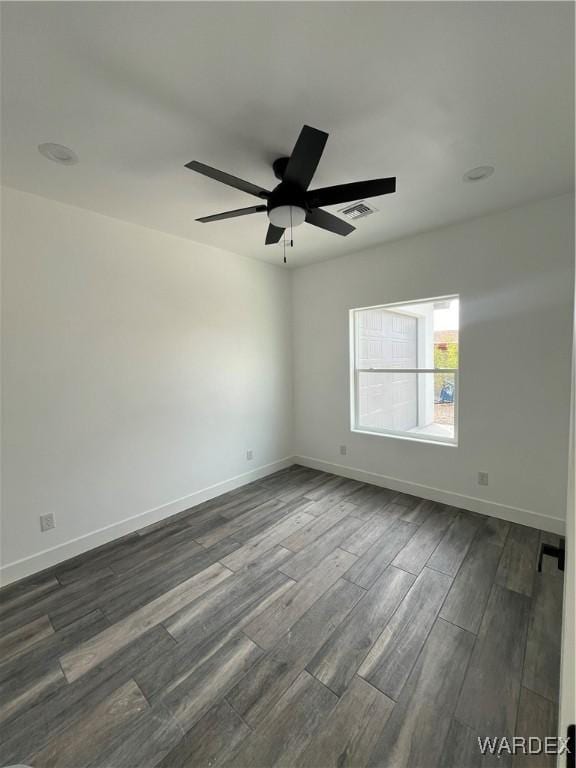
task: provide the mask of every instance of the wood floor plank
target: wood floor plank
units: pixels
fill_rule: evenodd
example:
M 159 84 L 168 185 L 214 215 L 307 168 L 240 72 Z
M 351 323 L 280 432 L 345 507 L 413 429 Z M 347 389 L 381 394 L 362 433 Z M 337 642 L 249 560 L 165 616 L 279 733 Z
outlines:
M 450 587 L 451 579 L 446 575 L 430 569 L 424 568 L 389 622 L 372 647 L 359 669 L 358 674 L 391 698 L 397 700 L 407 680 Z
M 54 634 L 54 630 L 48 616 L 43 616 L 11 631 L 4 635 L 0 636 L 0 658 L 5 661 L 13 657 L 24 653 L 45 638 Z
M 262 649 L 244 635 L 239 635 L 228 642 L 216 653 L 209 657 L 204 664 L 194 669 L 192 673 L 179 680 L 175 687 L 170 687 L 161 697 L 161 701 L 186 731 L 198 720 L 223 696 L 237 683 L 263 653 Z
M 320 537 L 335 524 L 347 516 L 355 509 L 353 505 L 346 502 L 341 502 L 332 506 L 325 512 L 319 516 L 314 515 L 313 519 L 305 526 L 295 532 L 282 541 L 282 546 L 296 553 Z M 309 514 L 313 514 L 310 509 L 306 509 Z
M 310 510 L 314 503 L 304 497 L 300 497 L 290 503 L 280 502 L 280 507 L 274 512 L 259 516 L 245 523 L 232 537 L 242 544 L 246 544 L 255 537 L 263 533 L 272 526 L 275 522 L 279 522 L 294 513 L 301 511 L 309 515 L 311 514 Z
M 530 596 L 532 592 L 539 539 L 539 532 L 535 529 L 519 525 L 512 525 L 505 543 L 496 578 L 496 583 L 511 590 Z
M 312 541 L 280 566 L 280 570 L 286 575 L 298 581 L 305 577 L 310 571 L 336 548 L 349 539 L 362 523 L 355 517 L 347 516 L 334 524 L 320 537 Z
M 167 557 L 163 563 L 151 567 L 141 566 L 130 572 L 129 578 L 123 578 L 108 586 L 96 601 L 112 624 L 117 622 L 187 581 L 216 563 L 229 554 L 239 548 L 239 544 L 228 539 L 207 549 L 201 548 L 201 551 L 187 549 L 173 553 L 174 557 Z
M 117 540 L 75 557 L 56 567 L 54 573 L 59 582 L 64 586 L 83 579 L 92 577 L 96 574 L 102 574 L 109 566 L 109 559 L 119 553 L 129 551 L 131 547 L 139 542 L 138 533 L 131 533 Z
M 424 500 L 418 497 L 404 493 L 400 492 L 395 494 L 393 498 L 394 503 L 398 504 L 408 509 L 412 509 L 419 505 Z
M 462 562 L 480 526 L 483 522 L 482 519 L 461 510 L 457 515 L 428 561 L 427 565 L 452 577 L 456 576 Z
M 277 498 L 284 502 L 290 502 L 300 498 L 302 499 L 311 491 L 329 482 L 330 476 L 323 473 L 315 473 L 306 479 L 301 478 L 297 481 L 286 486 L 281 492 L 277 493 Z
M 440 542 L 453 521 L 455 514 L 452 508 L 443 507 L 439 505 L 399 552 L 392 562 L 395 566 L 411 573 L 418 575 Z
M 383 509 L 382 514 L 368 520 L 346 541 L 342 548 L 349 552 L 358 556 L 365 554 L 376 541 L 397 521 L 401 514 L 402 507 L 393 504 L 389 504 Z
M 135 674 L 135 679 L 149 700 L 154 701 L 159 700 L 162 694 L 167 688 L 172 687 L 203 665 L 233 639 L 243 634 L 243 627 L 290 590 L 294 582 L 288 581 L 278 586 L 270 585 L 266 591 L 268 578 L 259 588 L 259 593 L 253 606 L 249 607 L 241 616 L 233 615 L 228 621 L 224 615 L 216 619 L 211 619 L 207 633 L 200 627 L 191 626 L 173 646 Z
M 49 661 L 57 658 L 71 648 L 107 628 L 109 624 L 100 609 L 96 609 L 60 630 L 49 634 L 45 638 L 29 648 L 25 653 L 15 657 L 3 659 L 0 663 L 0 692 L 6 682 L 15 677 L 21 678 L 29 672 L 41 668 Z
M 115 574 L 124 574 L 143 563 L 149 564 L 156 559 L 163 556 L 167 550 L 171 550 L 185 543 L 191 551 L 200 549 L 199 545 L 194 541 L 193 532 L 182 522 L 176 527 L 166 526 L 143 536 L 139 535 L 127 550 L 110 557 L 107 564 Z
M 356 508 L 353 514 L 360 519 L 366 521 L 381 514 L 390 502 L 394 494 L 387 489 L 376 486 L 365 485 L 357 491 L 352 493 L 346 500 L 354 504 Z
M 227 696 L 228 701 L 250 726 L 254 727 L 258 724 L 304 669 L 307 663 L 318 649 L 337 627 L 364 594 L 362 589 L 340 578 L 322 597 L 320 597 L 312 606 L 279 641 L 270 652 L 261 658 Z
M 480 537 L 473 542 L 454 581 L 440 614 L 442 618 L 458 626 L 471 632 L 477 634 L 479 630 L 482 618 L 492 587 L 502 552 L 502 548 L 493 544 L 490 540 Z
M 443 754 L 442 768 L 483 768 L 493 762 L 483 757 L 479 749 L 478 738 L 474 731 L 467 726 L 459 722 L 455 716 L 451 723 L 445 743 Z M 500 760 L 497 764 L 501 764 Z
M 379 491 L 383 490 L 379 487 L 371 484 L 363 483 L 359 483 L 356 487 L 348 496 L 348 501 L 358 506 L 372 501 L 377 498 L 379 502 L 383 500 L 379 495 Z
M 430 500 L 417 499 L 414 497 L 409 497 L 412 501 L 406 505 L 404 513 L 402 515 L 402 519 L 408 522 L 420 525 L 424 523 L 428 518 L 437 508 L 437 503 Z M 401 504 L 397 496 L 395 499 L 395 503 Z
M 361 678 L 354 677 L 326 723 L 322 723 L 313 734 L 305 750 L 298 760 L 297 768 L 365 768 L 378 738 L 394 707 L 394 702 Z
M 284 585 L 292 585 L 293 581 L 276 570 L 291 554 L 281 547 L 277 547 L 250 568 L 233 573 L 191 603 L 184 606 L 163 622 L 169 633 L 178 640 L 189 639 L 195 634 L 199 635 L 199 643 L 233 619 L 240 622 L 243 615 L 261 602 L 268 594 Z
M 247 487 L 242 493 L 243 489 L 238 489 L 238 493 L 232 496 L 228 496 L 225 503 L 217 505 L 215 508 L 219 517 L 226 519 L 232 519 L 241 515 L 273 499 L 274 497 L 271 491 L 258 486 L 259 487 Z M 189 523 L 194 521 L 192 516 Z
M 48 575 L 40 578 L 23 580 L 12 585 L 6 586 L 0 589 L 0 619 L 3 621 L 15 611 L 19 611 L 36 603 L 48 595 L 60 590 L 63 587 L 53 575 Z
M 428 638 L 416 665 L 410 675 L 399 700 L 387 721 L 374 747 L 368 765 L 372 768 L 444 768 L 444 748 L 455 707 L 458 693 L 464 677 L 475 639 L 472 634 L 441 620 L 437 620 Z
M 60 662 L 67 680 L 72 682 L 103 662 L 108 657 L 129 644 L 155 626 L 159 624 L 175 613 L 184 605 L 192 601 L 233 574 L 218 562 L 211 566 L 110 627 L 62 656 Z
M 306 497 L 314 501 L 319 501 L 325 499 L 329 499 L 331 500 L 335 498 L 339 500 L 341 496 L 341 489 L 346 487 L 346 481 L 344 478 L 336 476 L 332 476 L 323 484 L 315 488 L 310 490 L 306 493 Z
M 353 480 L 340 478 L 342 482 L 338 484 L 337 488 L 334 488 L 327 493 L 322 493 L 319 498 L 311 492 L 307 493 L 305 498 L 310 498 L 315 502 L 309 513 L 319 516 L 330 509 L 335 504 L 341 502 L 352 503 L 349 499 L 350 495 L 359 488 L 361 484 Z M 325 484 L 316 490 L 324 491 L 330 484 Z
M 511 528 L 511 524 L 503 520 L 492 517 L 487 517 L 480 529 L 479 536 L 477 537 L 503 548 Z
M 76 766 L 87 765 L 97 756 L 102 744 L 104 744 L 149 706 L 137 685 L 132 681 L 128 681 L 78 721 L 73 726 L 49 741 L 40 751 L 31 753 L 27 758 L 27 763 L 44 768 L 70 768 L 69 754 L 74 753 Z
M 342 623 L 326 641 L 307 665 L 307 670 L 338 695 L 342 695 L 375 642 L 412 585 L 415 579 L 413 575 L 390 566 L 379 578 Z
M 270 519 L 272 515 L 279 512 L 282 517 L 282 512 L 286 506 L 280 501 L 276 499 L 270 499 L 254 507 L 250 507 L 247 511 L 231 518 L 221 518 L 222 522 L 204 533 L 196 536 L 196 540 L 204 546 L 209 547 L 230 536 L 232 536 L 243 528 L 251 523 L 262 519 Z
M 198 768 L 202 766 L 209 766 L 215 768 L 221 764 L 252 731 L 229 704 L 223 700 L 210 709 L 191 729 L 186 732 L 177 744 L 158 764 L 158 768 Z
M 548 737 L 558 735 L 558 708 L 557 704 L 524 687 L 521 690 L 515 735 L 523 738 L 538 737 L 543 741 Z M 512 759 L 513 768 L 553 768 L 557 765 L 555 756 L 550 754 L 529 755 L 518 752 Z
M 130 722 L 128 727 L 100 746 L 97 754 L 90 762 L 88 768 L 156 768 L 178 744 L 183 736 L 183 729 L 167 709 L 160 703 L 155 703 Z M 172 764 L 172 768 L 180 768 L 180 764 Z M 79 768 L 74 765 L 65 768 Z
M 38 703 L 67 682 L 57 661 L 60 655 L 84 640 L 103 630 L 109 625 L 101 611 L 96 610 L 59 631 L 50 635 L 37 644 L 30 648 L 28 652 L 0 663 L 0 723 L 15 716 L 32 702 Z
M 535 574 L 534 591 L 531 606 L 524 666 L 523 685 L 553 702 L 557 702 L 559 697 L 561 642 L 561 638 L 558 628 L 562 625 L 563 615 L 563 578 L 543 572 Z
M 293 465 L 292 467 L 278 472 L 261 479 L 257 482 L 259 486 L 273 491 L 281 491 L 288 487 L 292 486 L 296 482 L 300 482 L 304 483 L 311 478 L 321 476 L 324 474 L 300 465 Z M 326 480 L 330 477 L 326 474 Z
M 13 690 L 5 691 L 0 697 L 0 724 L 10 720 L 29 708 L 42 702 L 57 690 L 67 684 L 60 666 L 56 663 L 51 663 L 40 675 L 35 675 L 32 681 L 13 686 Z
M 514 731 L 522 674 L 522 668 L 528 623 L 530 599 L 524 595 L 501 587 L 495 584 L 491 593 L 471 660 L 458 702 L 458 719 L 480 734 L 512 737 Z
M 334 584 L 348 569 L 356 558 L 352 554 L 337 549 L 325 558 L 300 581 L 290 589 L 288 593 L 263 612 L 244 628 L 245 633 L 263 648 L 270 649 L 295 622 L 310 608 L 312 604 Z
M 62 628 L 94 610 L 97 606 L 97 597 L 101 595 L 105 588 L 117 582 L 117 577 L 108 569 L 102 575 L 96 573 L 90 578 L 77 581 L 65 586 L 60 585 L 59 589 L 55 591 L 50 591 L 38 596 L 36 600 L 2 618 L 1 624 L 3 633 L 6 633 L 44 615 L 48 615 L 53 628 L 57 631 Z
M 5 724 L 0 724 L 0 741 L 2 758 L 5 764 L 25 763 L 27 755 L 41 749 L 49 740 L 53 739 L 94 710 L 98 704 L 134 677 L 137 671 L 150 665 L 153 660 L 165 653 L 176 644 L 163 627 L 156 627 L 107 660 L 106 664 L 93 670 L 74 683 L 59 687 L 47 698 L 32 703 L 16 717 Z
M 364 588 L 369 589 L 386 569 L 400 551 L 417 531 L 417 525 L 399 519 L 395 521 L 385 531 L 382 536 L 375 541 L 372 546 L 361 555 L 347 573 L 346 578 Z
M 246 738 L 239 747 L 224 764 L 229 768 L 269 768 L 299 766 L 299 756 L 305 748 L 311 735 L 327 718 L 338 702 L 337 697 L 304 670 L 284 695 L 271 710 L 258 729 Z
M 268 551 L 278 545 L 286 538 L 297 530 L 312 522 L 313 517 L 305 512 L 297 512 L 290 515 L 255 537 L 236 551 L 220 560 L 224 565 L 234 571 L 247 566 L 256 561 Z

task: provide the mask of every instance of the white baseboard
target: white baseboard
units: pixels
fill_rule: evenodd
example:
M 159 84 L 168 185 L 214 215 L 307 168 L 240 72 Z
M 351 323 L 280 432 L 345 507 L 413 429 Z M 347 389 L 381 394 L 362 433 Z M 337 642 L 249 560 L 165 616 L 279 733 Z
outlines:
M 144 512 L 30 556 L 5 565 L 0 570 L 0 585 L 6 585 L 54 566 L 64 561 L 164 519 L 230 491 L 286 468 L 295 463 L 292 457 L 287 457 L 278 461 L 271 463 L 200 490 L 156 508 Z
M 498 518 L 508 521 L 544 530 L 555 534 L 564 535 L 565 527 L 564 520 L 533 511 L 444 490 L 350 467 L 305 456 L 294 456 L 294 463 L 329 473 L 388 488 L 395 491 L 402 492 Z

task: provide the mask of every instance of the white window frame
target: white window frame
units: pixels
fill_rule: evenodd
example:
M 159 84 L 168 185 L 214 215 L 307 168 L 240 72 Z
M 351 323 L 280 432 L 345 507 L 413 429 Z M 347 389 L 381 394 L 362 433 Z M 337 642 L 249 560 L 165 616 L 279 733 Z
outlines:
M 373 309 L 392 309 L 396 307 L 407 307 L 420 304 L 460 299 L 458 294 L 434 297 L 354 308 L 349 311 L 350 359 L 350 408 L 351 428 L 352 432 L 380 437 L 386 437 L 452 447 L 458 447 L 459 404 L 460 400 L 459 373 L 459 368 L 378 368 L 360 369 L 356 368 L 356 351 L 358 344 L 356 314 L 362 311 Z M 400 370 L 409 373 L 449 373 L 454 375 L 454 437 L 438 436 L 426 433 L 418 434 L 417 432 L 376 428 L 368 428 L 359 426 L 359 399 L 356 395 L 359 391 L 358 374 L 365 372 L 370 373 L 386 373 L 397 372 Z M 460 350 L 459 348 L 458 361 L 460 367 Z

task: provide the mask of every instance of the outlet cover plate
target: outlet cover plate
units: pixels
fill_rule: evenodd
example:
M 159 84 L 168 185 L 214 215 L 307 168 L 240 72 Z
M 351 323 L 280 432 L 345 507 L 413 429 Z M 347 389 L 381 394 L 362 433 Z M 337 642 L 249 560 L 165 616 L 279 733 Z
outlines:
M 51 530 L 55 528 L 55 519 L 53 513 L 48 513 L 40 516 L 40 527 L 42 532 L 47 532 L 45 531 Z

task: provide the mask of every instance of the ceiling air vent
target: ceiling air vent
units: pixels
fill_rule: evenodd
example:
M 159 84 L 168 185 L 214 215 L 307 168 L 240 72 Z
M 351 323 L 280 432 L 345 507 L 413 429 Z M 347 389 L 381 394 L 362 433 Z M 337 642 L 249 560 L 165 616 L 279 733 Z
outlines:
M 339 210 L 339 213 L 350 219 L 356 220 L 370 215 L 376 212 L 378 210 L 364 201 L 360 201 L 347 206 Z

